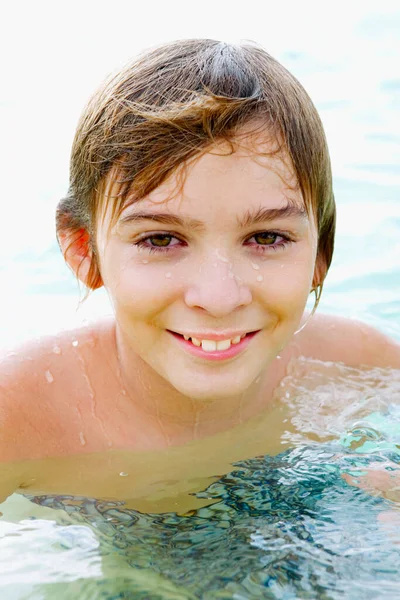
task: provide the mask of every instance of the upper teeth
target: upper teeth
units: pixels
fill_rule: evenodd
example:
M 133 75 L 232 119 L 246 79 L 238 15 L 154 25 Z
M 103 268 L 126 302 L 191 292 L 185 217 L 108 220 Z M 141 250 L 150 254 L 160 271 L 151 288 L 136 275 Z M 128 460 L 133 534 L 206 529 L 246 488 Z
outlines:
M 244 338 L 246 334 L 244 334 L 241 336 L 239 335 L 232 338 L 227 339 L 218 341 L 204 339 L 204 341 L 192 336 L 183 335 L 185 340 L 190 340 L 195 346 L 199 347 L 201 346 L 204 351 L 209 352 L 226 350 L 230 348 L 231 344 L 238 344 L 242 338 Z

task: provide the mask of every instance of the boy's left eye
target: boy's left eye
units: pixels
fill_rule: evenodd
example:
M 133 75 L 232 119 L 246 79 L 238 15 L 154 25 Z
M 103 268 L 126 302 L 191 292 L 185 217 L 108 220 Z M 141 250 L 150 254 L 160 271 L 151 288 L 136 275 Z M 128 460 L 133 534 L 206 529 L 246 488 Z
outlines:
M 274 249 L 285 246 L 291 242 L 291 239 L 287 236 L 285 234 L 272 231 L 262 231 L 254 234 L 246 240 L 248 245 L 252 245 L 261 250 L 270 248 Z
M 282 237 L 277 234 L 272 232 L 264 231 L 266 232 L 261 232 L 254 235 L 253 237 L 257 244 L 264 245 L 272 245 L 276 243 L 278 237 Z

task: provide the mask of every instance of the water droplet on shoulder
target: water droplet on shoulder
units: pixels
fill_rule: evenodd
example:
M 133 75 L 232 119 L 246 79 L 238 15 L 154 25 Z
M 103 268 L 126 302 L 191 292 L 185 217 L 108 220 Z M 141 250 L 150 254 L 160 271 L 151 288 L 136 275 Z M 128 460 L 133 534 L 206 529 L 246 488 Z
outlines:
M 45 373 L 45 377 L 48 383 L 52 383 L 54 380 L 54 378 L 50 370 L 46 370 Z

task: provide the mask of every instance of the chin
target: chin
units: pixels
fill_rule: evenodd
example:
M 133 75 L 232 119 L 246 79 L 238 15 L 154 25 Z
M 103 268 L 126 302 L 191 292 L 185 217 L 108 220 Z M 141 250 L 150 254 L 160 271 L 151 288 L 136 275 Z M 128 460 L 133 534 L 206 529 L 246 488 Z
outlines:
M 205 402 L 212 402 L 245 394 L 251 387 L 259 373 L 254 373 L 253 376 L 248 373 L 243 373 L 237 372 L 228 374 L 216 374 L 192 373 L 188 376 L 182 377 L 173 377 L 169 378 L 169 383 L 180 393 L 194 400 Z

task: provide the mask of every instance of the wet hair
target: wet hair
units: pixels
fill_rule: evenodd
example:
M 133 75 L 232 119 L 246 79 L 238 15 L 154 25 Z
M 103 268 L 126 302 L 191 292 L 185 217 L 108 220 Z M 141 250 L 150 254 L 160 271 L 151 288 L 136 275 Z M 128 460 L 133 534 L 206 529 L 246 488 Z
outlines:
M 91 253 L 91 264 L 87 278 L 87 287 L 93 290 L 102 284 L 95 244 L 96 222 L 107 204 L 112 203 L 112 221 L 116 221 L 125 206 L 146 196 L 169 177 L 220 140 L 229 141 L 234 152 L 234 139 L 245 126 L 262 123 L 269 138 L 271 134 L 288 157 L 308 212 L 315 214 L 318 230 L 318 258 L 323 264 L 321 279 L 314 284 L 321 290 L 324 277 L 330 265 L 334 246 L 335 210 L 329 154 L 322 124 L 314 105 L 302 86 L 282 65 L 255 43 L 234 45 L 208 39 L 190 39 L 168 43 L 147 51 L 108 79 L 93 96 L 81 116 L 73 143 L 70 167 L 70 183 L 67 196 L 61 200 L 57 208 L 56 223 L 58 233 L 67 232 L 73 241 L 89 239 L 87 251 Z M 106 182 L 111 171 L 119 193 L 106 195 Z

